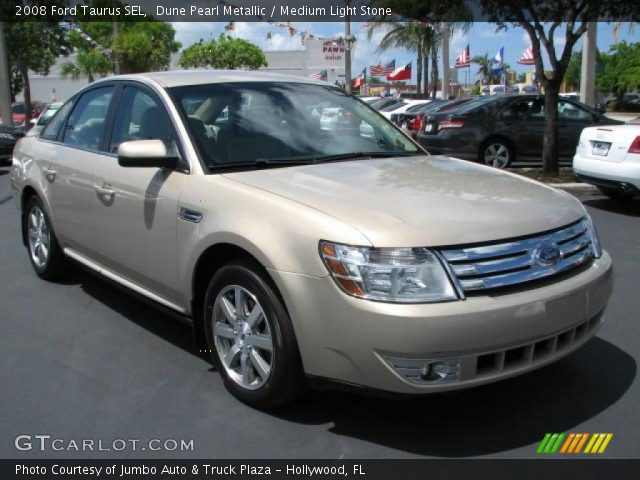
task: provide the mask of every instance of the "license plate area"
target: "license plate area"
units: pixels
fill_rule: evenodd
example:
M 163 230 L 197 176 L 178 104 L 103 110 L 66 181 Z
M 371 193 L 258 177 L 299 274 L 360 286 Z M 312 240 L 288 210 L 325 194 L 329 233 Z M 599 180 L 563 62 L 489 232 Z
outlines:
M 594 155 L 603 156 L 607 156 L 611 145 L 611 143 L 609 142 L 594 141 L 593 143 L 592 141 L 592 154 Z

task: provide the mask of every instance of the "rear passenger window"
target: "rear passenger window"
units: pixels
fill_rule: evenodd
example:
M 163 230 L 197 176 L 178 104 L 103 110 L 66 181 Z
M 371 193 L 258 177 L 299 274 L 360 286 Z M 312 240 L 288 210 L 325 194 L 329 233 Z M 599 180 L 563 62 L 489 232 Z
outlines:
M 109 86 L 92 90 L 85 93 L 80 97 L 67 122 L 64 133 L 63 142 L 68 145 L 97 150 L 103 137 L 105 129 L 107 111 L 113 92 L 113 87 Z
M 73 102 L 69 101 L 57 111 L 51 120 L 48 122 L 41 135 L 43 139 L 53 140 L 57 139 L 61 128 L 67 116 L 73 105 Z M 38 120 L 38 124 L 40 123 Z

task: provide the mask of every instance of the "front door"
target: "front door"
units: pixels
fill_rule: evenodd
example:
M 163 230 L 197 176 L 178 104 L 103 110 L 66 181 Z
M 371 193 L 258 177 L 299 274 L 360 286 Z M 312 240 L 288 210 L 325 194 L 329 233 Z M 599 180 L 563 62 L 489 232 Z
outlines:
M 95 177 L 101 188 L 94 197 L 95 236 L 101 263 L 111 271 L 169 301 L 179 303 L 177 263 L 176 234 L 178 215 L 178 202 L 188 174 L 182 171 L 153 168 L 125 168 L 118 164 L 116 152 L 121 142 L 146 139 L 159 139 L 165 142 L 168 151 L 177 153 L 176 135 L 166 109 L 154 93 L 141 86 L 127 85 L 123 89 L 115 114 L 109 146 L 110 155 L 96 164 Z

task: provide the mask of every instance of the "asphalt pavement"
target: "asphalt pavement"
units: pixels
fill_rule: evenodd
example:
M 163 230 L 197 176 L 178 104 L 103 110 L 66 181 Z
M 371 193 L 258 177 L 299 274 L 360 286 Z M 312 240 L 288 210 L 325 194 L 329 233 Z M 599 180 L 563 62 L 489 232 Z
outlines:
M 547 432 L 611 432 L 614 436 L 602 458 L 640 458 L 640 387 L 636 378 L 640 347 L 640 198 L 623 206 L 590 191 L 579 195 L 593 216 L 604 246 L 614 258 L 616 283 L 603 326 L 597 337 L 572 355 L 548 367 L 514 379 L 462 392 L 401 400 L 380 399 L 335 392 L 313 392 L 294 405 L 272 412 L 259 412 L 238 402 L 226 392 L 218 375 L 192 344 L 190 328 L 80 268 L 72 268 L 68 280 L 58 283 L 42 282 L 33 272 L 20 239 L 18 216 L 10 194 L 8 170 L 0 167 L 0 421 L 0 458 L 345 458 L 470 457 L 533 458 L 539 442 Z M 151 439 L 193 442 L 193 451 L 142 451 Z M 70 441 L 95 440 L 111 451 L 75 451 Z M 51 435 L 63 451 L 40 451 L 34 435 Z M 137 450 L 114 451 L 114 439 L 140 440 Z M 29 434 L 33 442 L 31 450 L 16 450 L 15 437 Z

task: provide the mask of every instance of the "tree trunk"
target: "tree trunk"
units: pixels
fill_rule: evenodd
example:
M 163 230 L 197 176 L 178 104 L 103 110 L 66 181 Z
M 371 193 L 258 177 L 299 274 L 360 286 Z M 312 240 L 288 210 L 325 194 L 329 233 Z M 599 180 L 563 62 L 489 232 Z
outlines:
M 438 51 L 437 46 L 434 45 L 431 50 L 431 77 L 432 85 L 431 87 L 432 91 L 431 96 L 432 100 L 436 98 L 436 94 L 438 86 L 438 65 L 437 63 L 438 59 L 437 55 Z
M 16 61 L 22 79 L 23 85 L 24 94 L 25 112 L 25 119 L 24 124 L 25 128 L 29 125 L 32 115 L 31 96 L 29 78 L 28 73 L 28 69 L 26 65 L 21 59 L 17 59 Z
M 557 175 L 559 171 L 558 156 L 558 105 L 559 91 L 560 83 L 553 82 L 548 82 L 544 85 L 545 93 L 545 121 L 543 145 L 543 174 L 552 175 Z
M 423 83 L 424 81 L 423 90 L 426 99 L 429 95 L 429 52 L 428 50 L 424 52 L 423 61 Z
M 422 46 L 419 44 L 417 52 L 417 67 L 416 90 L 416 94 L 417 98 L 422 98 L 421 86 L 423 70 L 422 67 L 422 61 L 423 53 Z
M 88 81 L 89 83 L 93 83 L 95 80 L 95 79 L 92 73 L 90 72 L 88 72 Z

